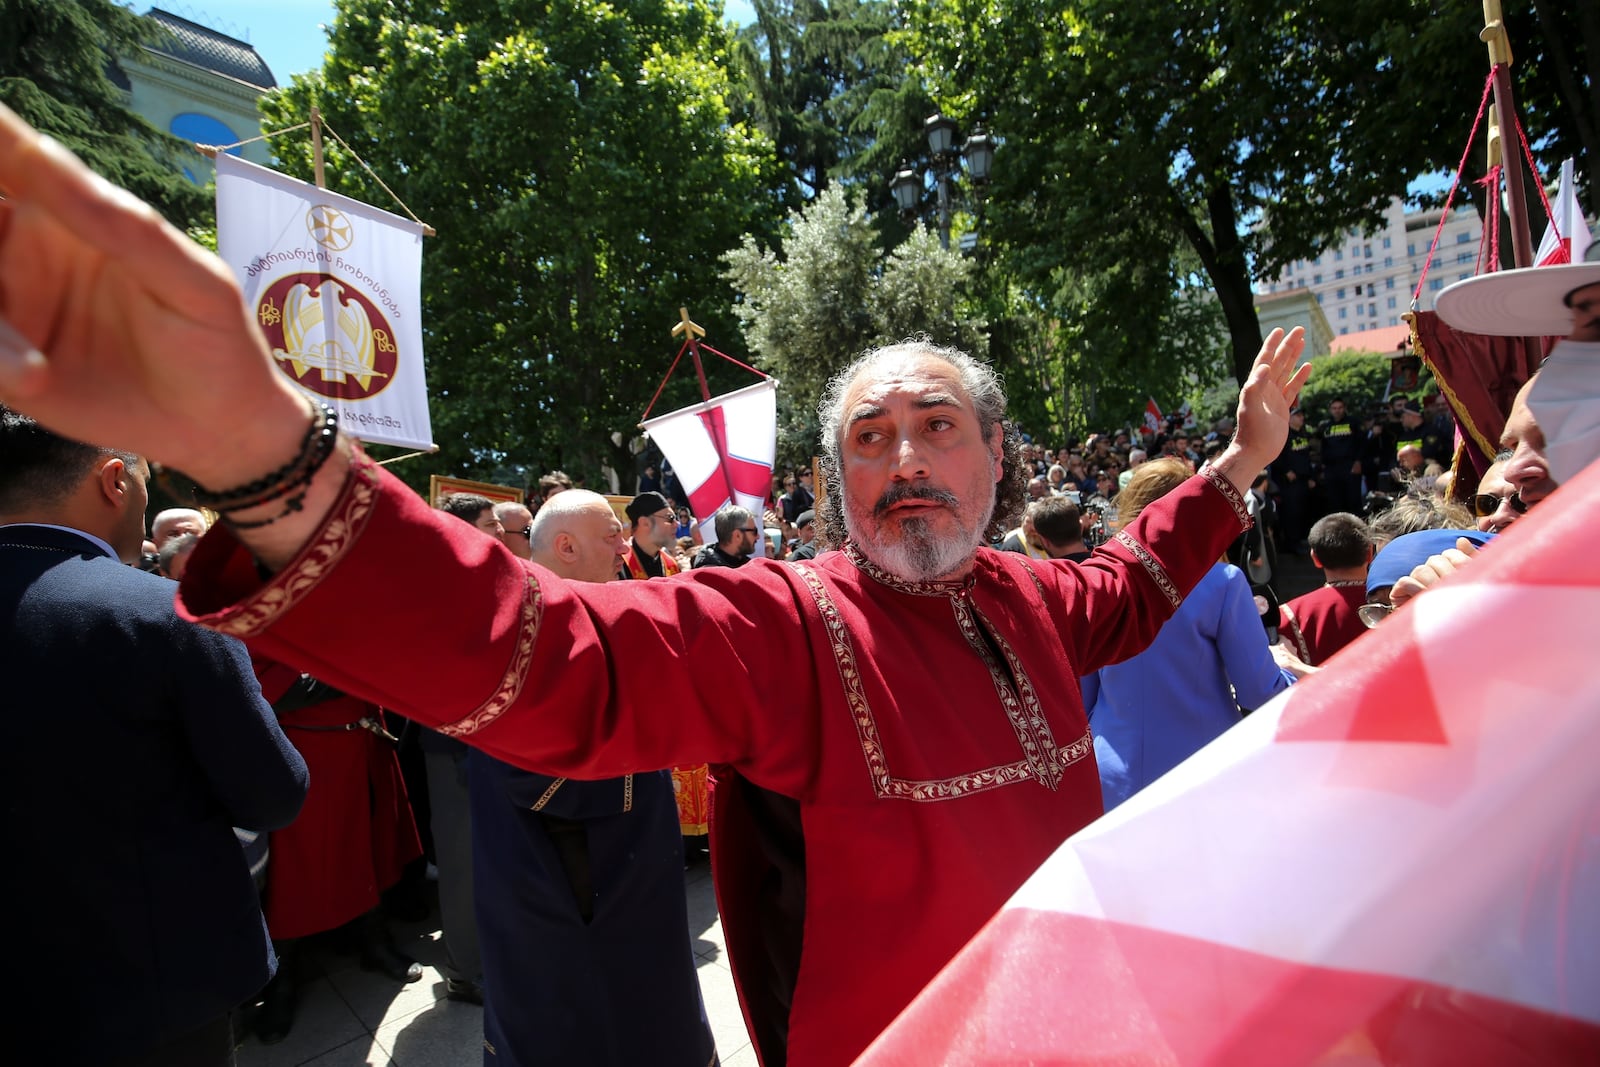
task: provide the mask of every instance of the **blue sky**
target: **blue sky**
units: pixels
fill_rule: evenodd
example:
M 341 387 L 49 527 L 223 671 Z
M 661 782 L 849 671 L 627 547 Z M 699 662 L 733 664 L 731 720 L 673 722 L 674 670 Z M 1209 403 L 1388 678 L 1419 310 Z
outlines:
M 287 84 L 291 76 L 320 66 L 327 40 L 322 26 L 333 21 L 333 0 L 191 0 L 184 2 L 155 0 L 129 4 L 140 12 L 155 6 L 251 43 L 265 60 L 279 84 Z M 724 0 L 727 17 L 742 25 L 753 18 L 748 0 Z

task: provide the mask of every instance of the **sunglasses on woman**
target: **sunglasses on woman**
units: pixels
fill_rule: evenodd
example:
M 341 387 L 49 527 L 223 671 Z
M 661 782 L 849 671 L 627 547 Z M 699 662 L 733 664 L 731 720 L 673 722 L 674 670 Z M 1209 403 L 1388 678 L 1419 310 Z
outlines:
M 1516 491 L 1504 496 L 1489 494 L 1476 494 L 1470 498 L 1474 514 L 1478 518 L 1487 517 L 1495 513 L 1503 500 L 1508 501 L 1513 511 L 1519 514 L 1526 514 L 1529 506 Z

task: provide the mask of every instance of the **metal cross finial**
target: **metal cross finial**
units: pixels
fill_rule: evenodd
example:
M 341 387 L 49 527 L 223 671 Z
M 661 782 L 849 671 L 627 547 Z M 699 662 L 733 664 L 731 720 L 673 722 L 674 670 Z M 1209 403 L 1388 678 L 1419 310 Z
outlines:
M 685 333 L 691 338 L 703 338 L 706 334 L 706 330 L 691 320 L 686 308 L 680 307 L 681 322 L 672 328 L 671 335 L 675 337 Z

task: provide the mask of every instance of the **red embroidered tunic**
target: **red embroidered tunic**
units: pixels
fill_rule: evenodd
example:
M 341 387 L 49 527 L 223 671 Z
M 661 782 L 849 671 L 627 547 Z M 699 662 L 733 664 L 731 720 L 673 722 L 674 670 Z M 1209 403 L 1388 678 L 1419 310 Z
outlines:
M 1356 612 L 1366 599 L 1365 583 L 1357 580 L 1342 580 L 1330 583 L 1285 603 L 1280 609 L 1280 630 L 1288 640 L 1289 646 L 1302 661 L 1319 667 L 1340 650 L 1367 631 Z
M 786 1024 L 790 1064 L 847 1064 L 884 1028 L 1061 841 L 1101 813 L 1100 789 L 1077 676 L 1138 652 L 1249 520 L 1237 492 L 1209 468 L 1155 504 L 1086 563 L 1047 562 L 984 549 L 962 582 L 907 584 L 888 577 L 849 550 L 796 566 L 756 559 L 740 570 L 709 569 L 665 582 L 565 583 L 424 503 L 362 456 L 322 530 L 291 565 L 262 587 L 252 560 L 224 528 L 207 535 L 192 558 L 180 594 L 180 611 L 332 683 L 423 721 L 518 766 L 554 775 L 594 778 L 702 761 L 729 765 L 749 782 L 796 802 L 804 837 L 803 939 Z M 760 946 L 765 918 L 750 913 L 734 850 L 713 846 L 723 919 L 747 1020 L 764 1007 Z M 421 585 L 393 581 L 398 561 L 437 578 Z

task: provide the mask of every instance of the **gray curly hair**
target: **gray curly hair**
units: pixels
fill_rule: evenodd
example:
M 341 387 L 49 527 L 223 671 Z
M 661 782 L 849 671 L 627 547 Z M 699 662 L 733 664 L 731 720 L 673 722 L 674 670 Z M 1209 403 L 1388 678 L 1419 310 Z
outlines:
M 818 406 L 822 454 L 821 465 L 825 491 L 816 514 L 827 547 L 842 547 L 847 537 L 843 513 L 840 468 L 845 397 L 858 378 L 881 363 L 910 356 L 931 356 L 956 368 L 962 386 L 973 401 L 980 428 L 986 439 L 996 425 L 1002 426 L 1002 475 L 996 487 L 996 500 L 985 535 L 991 541 L 1000 539 L 1017 521 L 1027 500 L 1026 477 L 1022 461 L 1020 433 L 1005 417 L 1007 403 L 1004 386 L 993 367 L 960 350 L 935 344 L 922 336 L 868 350 L 829 380 Z

